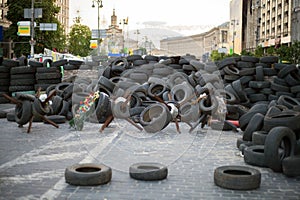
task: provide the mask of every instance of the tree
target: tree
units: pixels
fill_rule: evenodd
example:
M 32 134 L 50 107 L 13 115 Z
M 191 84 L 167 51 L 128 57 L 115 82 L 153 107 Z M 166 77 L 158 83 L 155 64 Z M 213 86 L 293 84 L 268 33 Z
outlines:
M 257 57 L 263 57 L 264 55 L 264 50 L 262 46 L 260 45 L 256 47 L 254 55 Z
M 91 31 L 89 27 L 85 25 L 82 25 L 78 23 L 75 23 L 71 28 L 71 30 L 69 34 L 69 52 L 75 55 L 78 55 L 83 57 L 88 56 L 90 51 L 91 51 L 89 45 L 90 45 L 91 35 Z
M 63 29 L 56 17 L 57 13 L 59 12 L 60 8 L 54 5 L 54 0 L 44 0 L 36 3 L 34 8 L 42 8 L 43 12 L 43 17 L 35 19 L 35 21 L 39 26 L 39 23 L 57 23 L 57 31 L 41 31 L 37 28 L 35 28 L 35 38 L 36 42 L 35 49 L 36 52 L 43 52 L 44 48 L 54 49 L 54 47 L 57 51 L 61 51 L 65 50 L 66 45 L 66 37 L 64 33 Z M 30 37 L 22 36 L 18 36 L 17 33 L 18 28 L 17 23 L 19 21 L 30 21 L 30 19 L 24 19 L 24 8 L 31 8 L 31 0 L 8 0 L 7 2 L 8 10 L 6 18 L 12 23 L 9 28 L 5 32 L 5 38 L 13 40 L 15 44 L 13 48 L 16 55 L 19 56 L 22 54 L 26 55 L 30 54 L 30 45 L 29 43 Z

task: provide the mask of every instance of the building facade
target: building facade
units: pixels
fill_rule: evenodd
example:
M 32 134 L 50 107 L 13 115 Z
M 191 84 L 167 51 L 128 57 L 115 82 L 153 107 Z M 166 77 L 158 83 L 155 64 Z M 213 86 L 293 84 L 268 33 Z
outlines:
M 300 41 L 300 30 L 299 32 L 300 28 L 300 0 L 293 0 L 292 13 L 292 32 L 291 36 L 292 38 L 292 42 L 296 41 Z
M 201 60 L 206 60 L 213 50 L 223 51 L 221 52 L 228 53 L 229 51 L 229 32 L 228 34 L 229 26 L 229 22 L 227 22 L 206 32 L 199 34 L 188 36 L 166 38 L 160 41 L 160 46 L 161 52 L 164 52 L 164 55 L 172 56 L 190 54 Z
M 8 9 L 7 4 L 6 6 L 7 0 L 0 0 L 0 57 L 8 57 L 10 58 L 12 53 L 11 46 L 12 48 L 12 43 L 9 41 L 5 40 L 3 36 L 4 30 L 8 28 L 10 26 L 11 22 L 7 20 L 5 16 L 6 16 Z
M 70 10 L 69 5 L 69 0 L 55 0 L 54 2 L 59 8 L 60 6 L 60 10 L 57 16 L 58 21 L 60 22 L 63 27 L 63 29 L 65 32 L 65 34 L 68 34 L 70 30 L 69 29 L 69 8 Z

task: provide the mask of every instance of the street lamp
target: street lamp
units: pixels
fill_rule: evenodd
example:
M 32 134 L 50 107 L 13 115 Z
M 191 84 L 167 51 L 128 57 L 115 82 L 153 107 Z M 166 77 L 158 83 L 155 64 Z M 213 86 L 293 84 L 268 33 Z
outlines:
M 137 50 L 138 48 L 138 36 L 140 33 L 140 31 L 138 29 L 133 33 L 137 35 Z
M 93 0 L 92 3 L 92 8 L 95 8 L 95 3 L 97 3 L 98 7 L 98 30 L 97 28 L 98 35 L 98 39 L 97 37 L 98 43 L 98 57 L 100 54 L 100 47 L 101 43 L 100 30 L 100 8 L 102 8 L 103 7 L 102 0 Z
M 233 36 L 232 40 L 233 48 L 233 55 L 234 53 L 235 43 L 234 45 L 235 41 L 236 31 L 235 29 L 236 25 L 240 25 L 239 24 L 238 20 L 234 19 L 232 20 L 231 21 L 231 25 L 233 25 Z
M 122 35 L 123 39 L 122 44 L 123 52 L 125 55 L 125 31 L 124 26 L 127 25 L 128 25 L 128 16 L 125 20 L 124 18 L 123 21 L 118 22 L 120 23 L 118 24 L 123 25 L 122 30 Z

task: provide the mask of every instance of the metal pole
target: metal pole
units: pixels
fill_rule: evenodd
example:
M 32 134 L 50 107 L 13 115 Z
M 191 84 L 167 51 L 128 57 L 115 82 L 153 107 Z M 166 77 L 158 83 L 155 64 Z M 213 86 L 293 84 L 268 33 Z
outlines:
M 31 58 L 34 58 L 34 0 L 32 0 L 31 9 L 31 30 L 30 28 L 31 34 L 31 38 L 30 42 L 31 48 Z
M 97 1 L 98 7 L 98 57 L 100 54 L 101 41 L 100 30 L 100 1 L 99 0 Z

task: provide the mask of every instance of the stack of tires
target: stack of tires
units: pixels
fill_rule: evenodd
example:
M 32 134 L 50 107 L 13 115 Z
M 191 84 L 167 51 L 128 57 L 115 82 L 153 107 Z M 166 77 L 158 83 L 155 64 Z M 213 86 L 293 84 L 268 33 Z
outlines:
M 12 66 L 18 66 L 18 62 L 11 61 L 13 62 L 4 61 L 2 65 L 1 67 L 0 65 L 0 102 L 1 104 L 5 103 L 9 103 L 9 100 L 5 98 L 5 97 L 1 95 L 4 94 L 10 95 L 9 89 L 10 83 L 10 70 Z
M 48 87 L 54 84 L 55 85 L 62 82 L 62 76 L 60 66 L 65 64 L 65 60 L 61 60 L 53 62 L 51 59 L 47 59 L 42 63 L 41 62 L 40 67 L 37 67 L 36 70 L 36 83 L 34 87 L 36 91 L 40 88 L 42 91 L 46 91 Z
M 31 66 L 25 65 L 24 66 L 25 63 L 24 62 L 21 66 L 17 66 L 11 67 L 10 74 L 10 85 L 9 90 L 11 93 L 20 92 L 34 92 L 34 86 L 36 81 L 35 80 L 35 76 L 36 68 Z
M 243 131 L 243 137 L 237 140 L 237 146 L 243 153 L 245 162 L 252 165 L 271 168 L 274 172 L 282 172 L 288 176 L 299 176 L 300 174 L 299 166 L 300 162 L 300 126 L 299 122 L 300 118 L 300 102 L 294 98 L 282 94 L 278 100 L 274 100 L 267 104 L 263 102 L 257 104 L 251 108 L 248 112 L 241 116 L 240 121 L 240 127 Z

